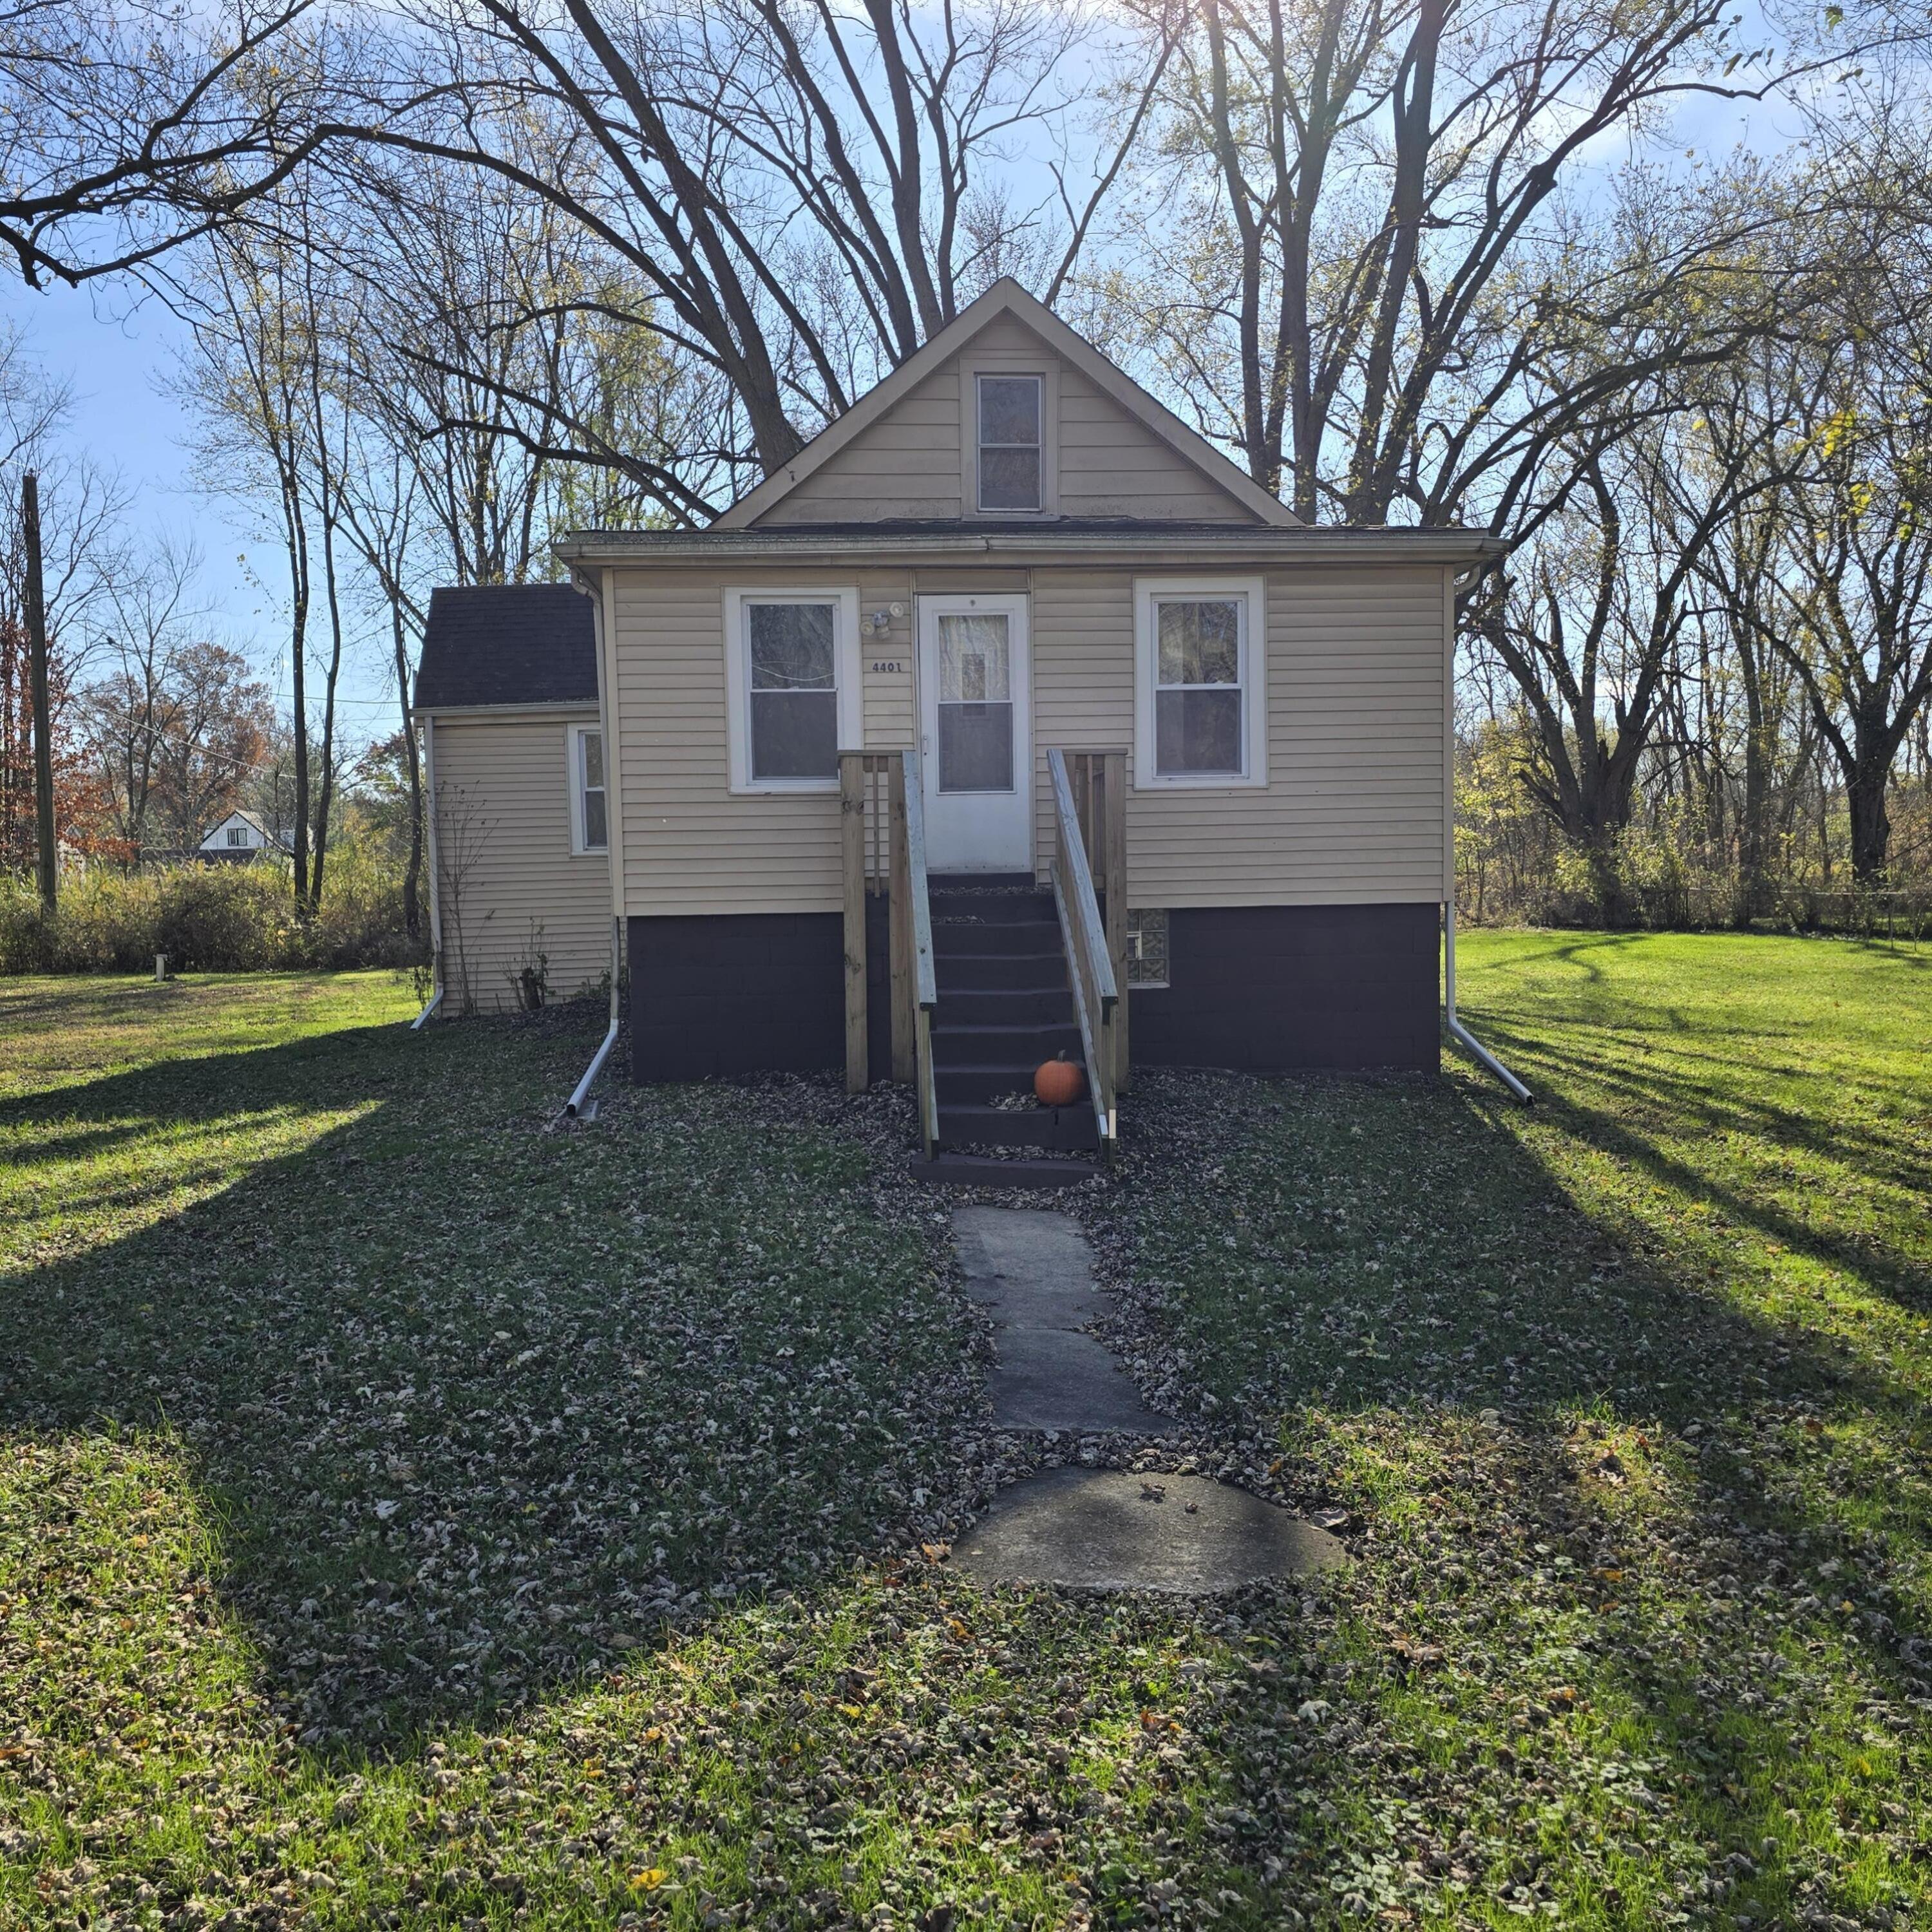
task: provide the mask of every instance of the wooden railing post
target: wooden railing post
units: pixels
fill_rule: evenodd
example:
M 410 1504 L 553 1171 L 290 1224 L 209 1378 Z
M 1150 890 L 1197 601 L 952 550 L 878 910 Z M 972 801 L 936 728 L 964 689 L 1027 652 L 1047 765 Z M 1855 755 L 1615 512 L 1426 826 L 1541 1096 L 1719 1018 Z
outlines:
M 862 1093 L 868 1084 L 867 997 L 866 797 L 867 787 L 865 754 L 858 752 L 842 752 L 839 755 L 842 870 L 846 1084 L 848 1094 Z
M 916 1072 L 916 1016 L 917 1006 L 913 965 L 912 873 L 908 850 L 904 759 L 902 753 L 886 754 L 890 776 L 890 897 L 892 1078 L 901 1083 L 914 1083 Z
M 1126 854 L 1126 754 L 1114 750 L 1100 755 L 1104 816 L 1100 868 L 1106 903 L 1106 938 L 1118 994 L 1112 1022 L 1114 1058 L 1113 1075 L 1116 1094 L 1126 1090 L 1129 1080 L 1129 1006 L 1126 936 L 1128 914 Z

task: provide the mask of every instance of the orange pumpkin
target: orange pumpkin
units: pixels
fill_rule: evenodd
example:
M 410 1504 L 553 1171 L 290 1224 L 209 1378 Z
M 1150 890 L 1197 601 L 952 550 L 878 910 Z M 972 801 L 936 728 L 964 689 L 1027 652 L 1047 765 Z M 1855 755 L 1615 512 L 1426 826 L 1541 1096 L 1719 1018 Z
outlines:
M 1070 1061 L 1064 1052 L 1054 1059 L 1042 1064 L 1036 1070 L 1034 1082 L 1036 1096 L 1042 1105 L 1052 1108 L 1072 1106 L 1081 1098 L 1086 1084 L 1082 1068 Z

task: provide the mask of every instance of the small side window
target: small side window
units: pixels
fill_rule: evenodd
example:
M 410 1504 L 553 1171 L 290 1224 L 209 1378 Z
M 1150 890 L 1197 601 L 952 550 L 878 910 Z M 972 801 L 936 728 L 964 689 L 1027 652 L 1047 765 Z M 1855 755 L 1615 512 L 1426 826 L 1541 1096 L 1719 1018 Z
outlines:
M 601 853 L 608 850 L 608 812 L 603 736 L 598 728 L 572 727 L 573 830 L 575 834 L 574 850 L 581 854 Z

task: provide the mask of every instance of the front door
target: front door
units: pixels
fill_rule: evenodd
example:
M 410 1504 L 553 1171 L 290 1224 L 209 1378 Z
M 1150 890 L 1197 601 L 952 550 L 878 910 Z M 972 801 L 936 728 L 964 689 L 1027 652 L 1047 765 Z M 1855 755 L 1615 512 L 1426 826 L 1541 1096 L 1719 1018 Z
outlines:
M 924 772 L 928 866 L 932 872 L 1033 872 L 1030 800 L 1032 763 L 1027 599 L 1021 596 L 958 595 L 922 598 L 919 602 L 921 746 Z

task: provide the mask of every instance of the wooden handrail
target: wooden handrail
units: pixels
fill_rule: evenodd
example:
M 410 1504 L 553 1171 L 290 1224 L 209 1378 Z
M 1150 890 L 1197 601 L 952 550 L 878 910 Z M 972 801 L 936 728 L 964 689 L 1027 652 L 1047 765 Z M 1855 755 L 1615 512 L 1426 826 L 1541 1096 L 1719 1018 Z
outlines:
M 1070 965 L 1070 976 L 1086 1060 L 1088 1086 L 1102 1152 L 1112 1156 L 1116 1127 L 1114 1016 L 1119 1002 L 1119 986 L 1099 908 L 1086 848 L 1088 834 L 1076 806 L 1066 754 L 1055 747 L 1047 752 L 1054 810 L 1055 854 L 1051 876 Z
M 1127 1090 L 1130 1082 L 1130 1008 L 1127 962 L 1127 901 L 1125 832 L 1127 754 L 1124 748 L 1065 749 L 1070 789 L 1084 836 L 1084 847 L 1102 913 L 1108 955 L 1112 965 L 1118 996 L 1113 1019 L 1114 1053 L 1113 1078 L 1116 1097 Z
M 924 822 L 922 770 L 916 748 L 902 753 L 902 790 L 904 802 L 906 914 L 910 934 L 914 1011 L 914 1076 L 923 1150 L 927 1159 L 934 1158 L 939 1132 L 931 1034 L 932 1016 L 938 1000 L 932 928 Z
M 884 894 L 887 898 L 892 1078 L 916 1086 L 922 1140 L 930 1159 L 938 1135 L 930 1033 L 937 998 L 923 817 L 922 778 L 917 751 L 843 751 L 839 754 L 844 920 L 847 1090 L 862 1092 L 870 1079 L 866 900 Z

